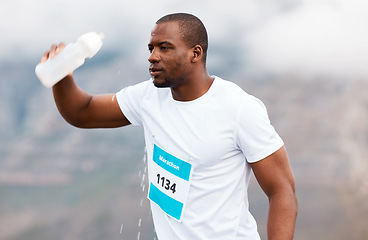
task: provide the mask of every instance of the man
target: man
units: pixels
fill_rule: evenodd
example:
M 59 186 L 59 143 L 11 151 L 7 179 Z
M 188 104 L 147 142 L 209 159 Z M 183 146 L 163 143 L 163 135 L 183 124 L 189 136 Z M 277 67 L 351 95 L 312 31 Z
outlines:
M 269 239 L 292 240 L 297 212 L 297 203 L 293 176 L 283 142 L 269 122 L 266 110 L 262 102 L 240 89 L 237 85 L 208 74 L 206 67 L 207 39 L 206 29 L 200 20 L 193 15 L 180 13 L 167 15 L 158 20 L 152 31 L 148 48 L 151 54 L 149 58 L 151 79 L 133 86 L 128 87 L 115 94 L 92 96 L 77 87 L 71 73 L 53 87 L 54 98 L 61 115 L 72 125 L 82 128 L 101 128 L 122 127 L 130 124 L 143 126 L 148 157 L 149 181 L 149 190 L 148 197 L 151 201 L 152 214 L 157 235 L 160 240 L 182 239 L 186 240 L 203 239 L 217 240 L 238 239 L 259 239 L 256 223 L 249 211 L 247 191 L 251 169 L 269 199 L 269 210 L 267 231 Z M 52 46 L 49 52 L 44 55 L 41 61 L 52 58 L 63 49 L 65 45 Z

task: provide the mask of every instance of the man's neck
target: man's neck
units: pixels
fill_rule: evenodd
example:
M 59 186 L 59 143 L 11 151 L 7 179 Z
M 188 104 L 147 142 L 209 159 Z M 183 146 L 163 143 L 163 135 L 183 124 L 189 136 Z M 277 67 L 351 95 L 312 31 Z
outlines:
M 191 76 L 191 78 L 186 81 L 186 83 L 174 88 L 172 86 L 171 90 L 172 94 L 174 100 L 179 101 L 191 101 L 196 99 L 200 97 L 206 93 L 210 88 L 214 80 L 206 71 L 201 74 L 197 76 Z

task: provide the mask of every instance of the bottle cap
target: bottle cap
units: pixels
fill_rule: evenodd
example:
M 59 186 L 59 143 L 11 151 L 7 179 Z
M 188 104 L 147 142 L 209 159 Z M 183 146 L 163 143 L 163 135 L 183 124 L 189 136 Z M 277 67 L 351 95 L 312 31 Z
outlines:
M 103 34 L 99 34 L 95 32 L 91 32 L 84 34 L 78 38 L 77 42 L 83 42 L 87 49 L 87 57 L 90 58 L 94 56 L 99 50 L 101 47 L 103 43 L 102 40 L 104 37 L 104 35 Z

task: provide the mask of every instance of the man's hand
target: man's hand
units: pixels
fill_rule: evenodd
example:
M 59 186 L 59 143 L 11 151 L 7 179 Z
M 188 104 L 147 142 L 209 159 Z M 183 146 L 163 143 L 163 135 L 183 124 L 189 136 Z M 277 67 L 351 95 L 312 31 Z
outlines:
M 52 59 L 64 49 L 66 45 L 63 43 L 59 43 L 58 45 L 54 44 L 51 47 L 49 51 L 45 52 L 40 61 L 40 62 L 44 62 L 49 59 Z

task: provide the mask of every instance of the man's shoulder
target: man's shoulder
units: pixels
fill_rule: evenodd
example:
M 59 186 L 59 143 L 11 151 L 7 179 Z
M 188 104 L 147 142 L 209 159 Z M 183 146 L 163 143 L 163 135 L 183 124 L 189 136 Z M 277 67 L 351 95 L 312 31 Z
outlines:
M 147 80 L 125 87 L 118 92 L 119 95 L 124 95 L 128 94 L 133 96 L 137 95 L 142 97 L 144 95 L 148 92 L 153 91 L 155 88 L 152 82 L 152 79 L 148 79 L 150 80 Z
M 128 87 L 140 88 L 147 89 L 148 89 L 152 87 L 154 87 L 154 85 L 152 83 L 152 79 L 148 79 L 150 80 L 144 80 L 146 81 L 139 82 Z
M 237 103 L 235 107 L 236 109 L 240 108 L 248 110 L 251 109 L 257 109 L 261 108 L 262 109 L 266 109 L 265 105 L 264 104 L 260 99 L 253 95 L 248 93 L 244 90 L 237 84 L 233 82 L 217 77 L 216 77 L 218 93 L 218 96 L 221 96 L 223 102 L 231 104 Z
M 217 88 L 221 93 L 223 95 L 227 97 L 236 98 L 242 98 L 247 97 L 250 95 L 236 83 L 228 80 L 225 80 L 219 77 L 215 76 L 215 80 L 218 87 Z

